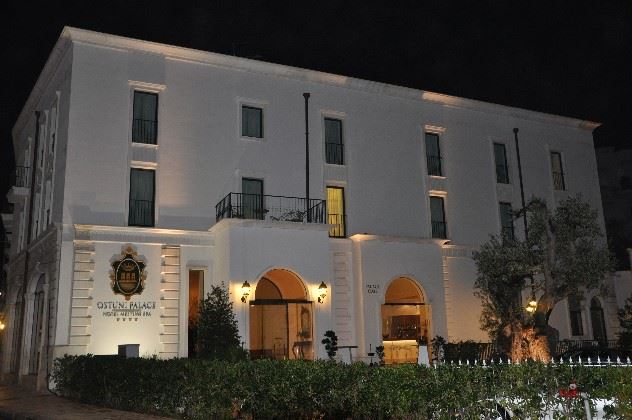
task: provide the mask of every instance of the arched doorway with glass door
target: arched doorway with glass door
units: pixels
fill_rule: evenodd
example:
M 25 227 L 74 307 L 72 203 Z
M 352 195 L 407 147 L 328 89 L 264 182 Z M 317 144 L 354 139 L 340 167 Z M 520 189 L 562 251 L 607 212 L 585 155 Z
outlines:
M 422 338 L 429 342 L 430 332 L 430 315 L 429 306 L 419 285 L 413 280 L 407 277 L 398 277 L 391 282 L 386 290 L 384 303 L 381 308 L 382 330 L 382 336 L 384 348 L 384 360 L 386 364 L 417 363 L 419 349 L 418 340 Z
M 249 304 L 249 327 L 250 349 L 251 358 L 292 359 L 307 359 L 312 360 L 314 356 L 313 336 L 313 306 L 303 282 L 297 274 L 285 269 L 273 269 L 264 274 L 257 283 L 253 299 Z

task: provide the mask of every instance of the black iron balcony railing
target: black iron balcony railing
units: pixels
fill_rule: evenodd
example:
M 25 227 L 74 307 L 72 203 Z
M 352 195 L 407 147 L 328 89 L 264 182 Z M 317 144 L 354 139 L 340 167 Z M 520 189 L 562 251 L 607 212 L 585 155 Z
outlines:
M 130 199 L 129 206 L 129 220 L 128 222 L 129 226 L 150 227 L 154 227 L 154 216 L 155 204 L 153 200 L 144 200 Z
M 152 144 L 156 144 L 157 130 L 157 121 L 152 120 L 138 119 L 133 119 L 132 136 L 132 141 L 138 143 Z
M 435 238 L 447 239 L 446 226 L 446 222 L 437 221 L 433 221 L 431 222 L 432 228 L 432 237 Z
M 344 163 L 344 149 L 343 144 L 326 142 L 326 163 L 330 164 L 343 165 Z
M 428 174 L 434 176 L 442 176 L 442 173 L 441 156 L 427 155 L 426 158 L 427 158 Z
M 508 184 L 509 182 L 508 167 L 506 165 L 502 164 L 497 164 L 496 167 L 497 183 L 499 183 Z
M 11 180 L 13 186 L 18 187 L 29 188 L 28 181 L 29 177 L 30 167 L 20 166 L 16 166 L 15 171 Z
M 501 230 L 501 233 L 503 240 L 507 240 L 512 241 L 515 239 L 513 226 L 503 226 Z
M 555 191 L 556 190 L 565 190 L 564 174 L 561 172 L 552 172 L 553 183 Z
M 313 223 L 325 223 L 326 205 L 326 201 L 318 199 L 309 199 L 309 201 L 305 198 L 254 194 L 236 193 L 228 193 L 216 206 L 216 221 L 218 222 L 226 218 L 252 219 L 278 221 L 283 221 Z
M 329 237 L 342 238 L 346 237 L 346 216 L 343 214 L 327 214 L 327 224 L 333 225 L 329 231 Z

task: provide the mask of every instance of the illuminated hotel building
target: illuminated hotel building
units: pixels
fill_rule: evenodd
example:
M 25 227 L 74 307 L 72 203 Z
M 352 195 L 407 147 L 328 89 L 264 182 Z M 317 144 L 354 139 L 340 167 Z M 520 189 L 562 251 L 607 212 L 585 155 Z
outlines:
M 524 234 L 508 215 L 521 206 L 513 128 L 518 127 L 525 195 L 545 198 L 551 205 L 579 192 L 602 215 L 592 135 L 595 123 L 342 76 L 65 27 L 12 130 L 19 177 L 8 195 L 15 206 L 2 365 L 3 376 L 43 387 L 54 358 L 66 354 L 114 354 L 119 344 L 139 344 L 141 356 L 187 357 L 189 352 L 189 319 L 196 316 L 196 301 L 215 285 L 224 284 L 230 292 L 244 346 L 253 357 L 326 358 L 321 340 L 326 330 L 335 330 L 341 346 L 352 346 L 353 359 L 366 361 L 368 352 L 385 343 L 387 364 L 417 360 L 417 337 L 489 341 L 479 325 L 480 300 L 472 295 L 476 271 L 471 253 L 492 234 Z M 617 330 L 615 296 L 589 296 L 570 312 L 566 303 L 558 305 L 550 318 L 562 338 L 614 337 Z M 305 92 L 311 93 L 308 102 L 309 152 L 309 199 L 306 195 Z

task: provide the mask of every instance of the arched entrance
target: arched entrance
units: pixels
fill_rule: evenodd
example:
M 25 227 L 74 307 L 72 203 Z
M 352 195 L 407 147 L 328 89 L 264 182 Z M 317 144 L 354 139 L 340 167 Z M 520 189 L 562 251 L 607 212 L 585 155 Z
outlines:
M 590 310 L 591 316 L 591 321 L 593 332 L 593 339 L 597 341 L 601 344 L 606 344 L 607 340 L 606 328 L 605 321 L 604 312 L 601 303 L 597 297 L 593 297 L 591 300 Z
M 252 358 L 295 359 L 313 359 L 313 316 L 312 302 L 308 300 L 308 294 L 300 278 L 295 274 L 287 270 L 279 269 L 274 269 L 267 272 L 258 282 L 255 290 L 254 299 L 250 301 L 249 313 L 250 317 L 250 352 Z
M 429 342 L 429 319 L 428 308 L 421 290 L 413 280 L 405 277 L 399 277 L 392 281 L 386 291 L 384 303 L 381 308 L 382 322 L 382 334 L 386 364 L 407 363 L 416 363 L 418 356 L 418 347 L 417 340 L 423 337 Z
M 38 373 L 42 335 L 44 315 L 44 275 L 42 274 L 39 278 L 34 292 L 33 307 L 31 330 L 31 339 L 29 355 L 29 374 L 34 375 Z

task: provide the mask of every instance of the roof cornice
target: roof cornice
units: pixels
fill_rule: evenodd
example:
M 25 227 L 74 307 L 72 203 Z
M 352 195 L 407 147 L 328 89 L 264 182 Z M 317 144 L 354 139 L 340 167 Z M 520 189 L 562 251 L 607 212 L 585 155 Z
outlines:
M 33 97 L 40 93 L 46 77 L 63 56 L 62 48 L 66 47 L 64 40 L 107 47 L 148 52 L 162 55 L 169 59 L 184 60 L 232 70 L 250 72 L 346 88 L 369 93 L 386 95 L 411 100 L 437 104 L 443 106 L 496 114 L 548 124 L 560 125 L 583 130 L 591 131 L 600 126 L 600 123 L 497 104 L 389 84 L 312 70 L 232 56 L 119 36 L 70 27 L 65 27 L 46 64 L 18 120 L 19 123 L 34 101 Z
M 67 36 L 63 36 L 68 28 L 64 28 L 60 36 L 54 46 L 42 70 L 39 75 L 37 80 L 28 97 L 13 127 L 12 132 L 14 150 L 17 150 L 16 143 L 19 133 L 23 130 L 31 115 L 36 111 L 36 107 L 47 85 L 54 76 L 58 68 L 71 44 Z

